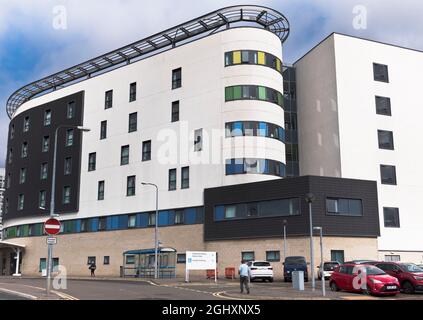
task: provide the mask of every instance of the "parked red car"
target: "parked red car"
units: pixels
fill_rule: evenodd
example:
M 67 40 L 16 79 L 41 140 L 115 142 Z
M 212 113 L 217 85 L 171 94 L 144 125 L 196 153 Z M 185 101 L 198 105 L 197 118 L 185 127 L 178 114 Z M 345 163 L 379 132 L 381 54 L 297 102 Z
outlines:
M 373 265 L 361 264 L 345 264 L 336 268 L 330 279 L 329 284 L 332 291 L 338 291 L 340 290 L 352 292 L 362 292 L 375 295 L 397 295 L 400 291 L 400 285 L 398 279 L 389 275 L 384 271 Z M 361 286 L 361 281 L 357 281 L 362 277 L 362 272 L 365 272 L 366 278 L 365 276 L 366 285 Z
M 374 264 L 377 267 L 383 270 L 390 275 L 398 279 L 401 286 L 401 288 L 404 293 L 411 294 L 417 291 L 423 291 L 423 269 L 416 265 L 411 263 L 385 262 L 379 262 Z

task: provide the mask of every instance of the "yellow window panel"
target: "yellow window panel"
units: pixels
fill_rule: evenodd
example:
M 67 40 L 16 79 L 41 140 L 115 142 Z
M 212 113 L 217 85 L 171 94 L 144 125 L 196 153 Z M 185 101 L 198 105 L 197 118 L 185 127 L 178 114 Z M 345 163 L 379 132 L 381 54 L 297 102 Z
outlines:
M 233 54 L 233 63 L 236 64 L 241 64 L 241 51 L 234 51 Z
M 277 71 L 281 72 L 281 62 L 278 58 L 277 60 L 277 64 L 276 65 Z
M 263 52 L 258 52 L 258 64 L 261 65 L 265 65 L 265 53 Z

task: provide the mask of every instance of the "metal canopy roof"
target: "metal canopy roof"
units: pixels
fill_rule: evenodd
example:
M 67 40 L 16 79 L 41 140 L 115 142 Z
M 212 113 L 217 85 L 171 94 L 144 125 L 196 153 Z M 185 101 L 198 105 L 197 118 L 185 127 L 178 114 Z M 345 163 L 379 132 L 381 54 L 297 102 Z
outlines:
M 200 38 L 217 31 L 223 27 L 230 28 L 243 23 L 248 23 L 265 29 L 277 35 L 283 43 L 287 38 L 290 30 L 288 19 L 278 11 L 262 6 L 233 6 L 218 10 L 149 37 L 85 62 L 24 86 L 11 95 L 7 102 L 6 109 L 8 116 L 12 118 L 17 109 L 23 104 L 33 98 L 89 78 L 93 75 L 103 73 L 125 64 L 129 64 L 133 60 L 164 49 L 175 47 L 179 43 Z

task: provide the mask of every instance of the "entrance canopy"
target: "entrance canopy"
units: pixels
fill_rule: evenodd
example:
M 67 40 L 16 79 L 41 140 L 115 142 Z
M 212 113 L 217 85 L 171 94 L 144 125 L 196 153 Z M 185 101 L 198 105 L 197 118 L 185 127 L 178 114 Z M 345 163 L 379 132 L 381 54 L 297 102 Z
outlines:
M 0 241 L 0 249 L 8 248 L 17 249 L 24 249 L 25 247 L 25 245 L 23 245 L 15 243 L 3 241 Z

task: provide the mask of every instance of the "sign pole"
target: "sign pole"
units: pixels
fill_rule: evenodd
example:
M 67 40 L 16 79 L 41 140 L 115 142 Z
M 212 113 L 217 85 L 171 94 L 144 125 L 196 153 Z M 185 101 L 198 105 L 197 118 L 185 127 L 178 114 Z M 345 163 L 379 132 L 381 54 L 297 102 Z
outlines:
M 60 233 L 61 223 L 57 219 L 51 218 L 44 223 L 44 230 L 47 235 L 48 252 L 47 263 L 47 285 L 46 292 L 48 296 L 50 294 L 51 286 L 51 275 L 53 267 L 52 265 L 53 255 L 53 244 L 57 241 L 50 241 L 50 239 L 49 239 L 51 235 L 56 235 Z
M 53 246 L 52 244 L 48 244 L 48 251 L 47 268 L 47 295 L 51 294 L 50 293 L 51 283 L 51 279 L 52 261 L 52 256 Z

